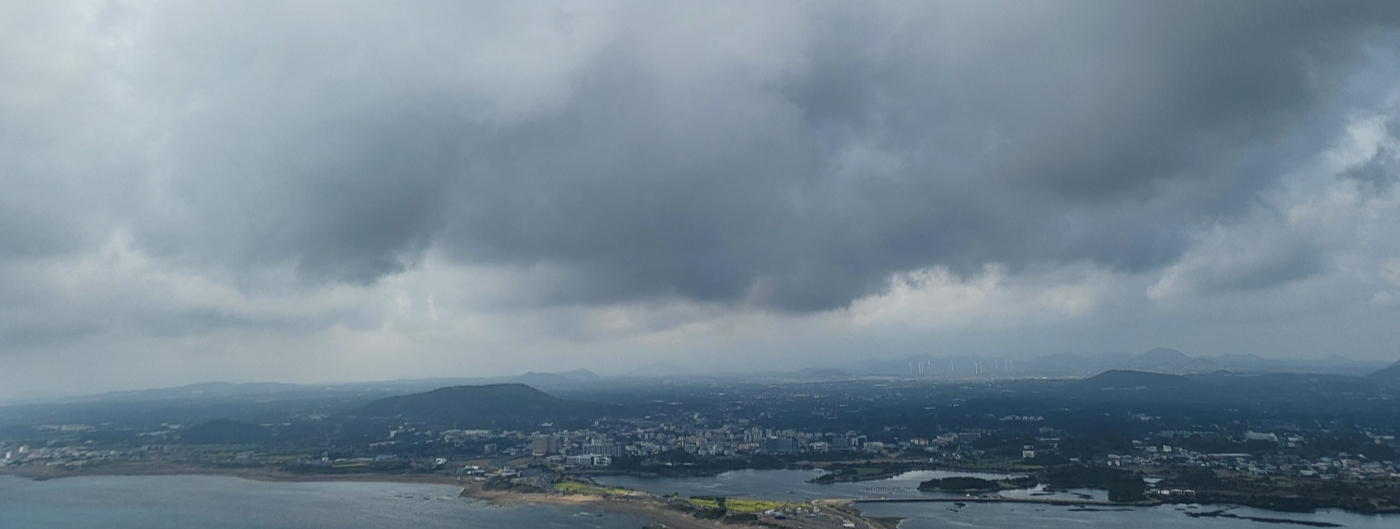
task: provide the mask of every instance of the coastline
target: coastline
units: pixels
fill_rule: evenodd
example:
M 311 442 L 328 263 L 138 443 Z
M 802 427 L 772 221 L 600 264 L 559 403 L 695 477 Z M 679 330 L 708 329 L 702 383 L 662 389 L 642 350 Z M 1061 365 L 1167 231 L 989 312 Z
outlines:
M 714 529 L 732 527 L 715 521 L 697 519 L 684 513 L 667 508 L 664 503 L 650 495 L 617 500 L 597 496 L 550 493 L 529 493 L 483 490 L 477 483 L 442 474 L 294 474 L 273 470 L 250 468 L 216 468 L 196 466 L 160 464 L 88 468 L 78 471 L 50 467 L 0 467 L 0 474 L 38 481 L 70 478 L 112 476 L 205 476 L 228 477 L 265 482 L 342 482 L 395 483 L 454 486 L 460 489 L 459 497 L 505 506 L 519 506 L 538 505 L 568 507 L 636 516 L 675 529 Z
M 216 476 L 266 482 L 370 482 L 452 486 L 458 488 L 460 497 L 503 506 L 543 505 L 630 515 L 674 529 L 714 529 L 735 526 L 712 520 L 700 519 L 668 506 L 665 499 L 646 492 L 623 496 L 559 493 L 539 493 L 484 489 L 478 481 L 440 473 L 415 473 L 299 474 L 264 468 L 198 466 L 160 463 L 152 464 L 99 466 L 77 469 L 43 466 L 16 466 L 0 467 L 0 474 L 37 481 L 82 477 L 121 476 Z M 965 497 L 959 498 L 817 499 L 811 503 L 822 511 L 854 523 L 860 529 L 896 529 L 902 519 L 864 515 L 858 504 L 862 502 L 881 503 L 940 502 L 995 503 L 1027 503 L 1060 505 L 1141 507 L 1172 504 L 1167 502 L 1118 503 L 1088 500 L 991 497 Z M 1195 502 L 1203 505 L 1242 506 L 1235 503 Z
M 813 503 L 819 507 L 830 512 L 838 513 L 844 517 L 851 517 L 859 523 L 864 523 L 867 529 L 897 529 L 903 518 L 891 517 L 872 517 L 864 515 L 860 509 L 854 505 L 860 500 L 846 499 L 838 499 L 834 500 L 817 500 Z
M 0 467 L 0 475 L 8 475 L 38 481 L 82 477 L 111 476 L 208 476 L 231 477 L 264 482 L 378 482 L 462 486 L 456 477 L 438 474 L 298 474 L 259 468 L 233 467 L 223 468 L 202 466 L 167 464 L 141 464 L 112 466 L 90 467 L 77 471 L 53 467 L 20 466 L 16 467 Z

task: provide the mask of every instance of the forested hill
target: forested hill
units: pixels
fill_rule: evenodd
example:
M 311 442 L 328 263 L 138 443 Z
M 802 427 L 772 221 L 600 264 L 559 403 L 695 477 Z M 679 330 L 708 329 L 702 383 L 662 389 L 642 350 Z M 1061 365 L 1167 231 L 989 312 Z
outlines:
M 457 386 L 440 388 L 429 392 L 384 398 L 370 403 L 359 410 L 361 416 L 383 418 L 394 417 L 453 426 L 457 428 L 496 428 L 543 422 L 573 423 L 586 422 L 616 412 L 617 408 L 606 405 L 560 399 L 527 385 L 514 383 L 471 386 Z

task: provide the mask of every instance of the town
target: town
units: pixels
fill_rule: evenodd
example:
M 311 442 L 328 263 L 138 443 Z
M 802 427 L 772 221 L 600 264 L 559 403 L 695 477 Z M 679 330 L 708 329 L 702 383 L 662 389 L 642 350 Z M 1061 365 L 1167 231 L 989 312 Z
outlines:
M 1309 375 L 1173 375 L 1111 370 L 1087 379 L 933 379 L 917 377 L 846 377 L 823 380 L 643 380 L 558 384 L 549 393 L 518 383 L 463 386 L 384 398 L 383 391 L 311 393 L 272 400 L 262 393 L 201 399 L 92 406 L 78 403 L 5 407 L 0 464 L 5 472 L 44 477 L 84 473 L 160 471 L 164 468 L 194 468 L 232 472 L 267 471 L 306 476 L 372 474 L 445 476 L 523 492 L 551 492 L 567 482 L 589 484 L 596 477 L 618 474 L 649 477 L 707 476 L 740 469 L 825 469 L 817 483 L 883 479 L 913 470 L 964 470 L 1034 476 L 1065 467 L 1120 469 L 1142 478 L 1138 500 L 1226 502 L 1286 510 L 1338 507 L 1363 512 L 1390 512 L 1400 506 L 1400 417 L 1394 407 L 1400 388 L 1377 378 Z

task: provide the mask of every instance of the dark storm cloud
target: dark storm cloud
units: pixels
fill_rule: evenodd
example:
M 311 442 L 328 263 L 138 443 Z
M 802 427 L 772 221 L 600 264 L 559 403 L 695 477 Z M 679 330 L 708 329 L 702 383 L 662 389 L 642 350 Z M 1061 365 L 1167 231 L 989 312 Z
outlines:
M 617 6 L 591 41 L 577 16 L 423 3 L 389 9 L 273 4 L 168 7 L 138 39 L 139 60 L 117 73 L 125 93 L 157 112 L 147 126 L 150 168 L 164 194 L 139 201 L 127 212 L 136 244 L 162 257 L 249 275 L 262 268 L 290 267 L 309 282 L 369 282 L 414 265 L 430 247 L 464 263 L 552 269 L 536 287 L 545 302 L 603 302 L 668 297 L 801 311 L 831 309 L 883 288 L 889 274 L 938 265 L 969 274 L 995 262 L 1013 272 L 1034 265 L 1088 262 L 1129 272 L 1158 269 L 1179 259 L 1199 225 L 1240 215 L 1286 166 L 1318 152 L 1343 117 L 1342 87 L 1367 63 L 1359 50 L 1376 39 L 1392 39 L 1400 5 L 1386 2 L 1042 2 L 885 5 L 824 4 L 798 10 L 747 4 L 735 24 L 647 4 Z M 723 38 L 763 17 L 793 17 L 753 30 L 765 38 L 737 48 Z M 36 245 L 20 221 L 0 229 L 0 244 L 17 249 Z M 1290 259 L 1272 278 L 1314 270 L 1304 259 Z M 523 54 L 518 64 L 491 58 L 513 52 Z M 0 216 L 32 217 L 10 204 Z

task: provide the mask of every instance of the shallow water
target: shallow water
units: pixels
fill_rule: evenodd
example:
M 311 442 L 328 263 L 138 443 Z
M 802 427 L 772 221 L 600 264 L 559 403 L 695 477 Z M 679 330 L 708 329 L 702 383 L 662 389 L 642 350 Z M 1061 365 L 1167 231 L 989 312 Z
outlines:
M 1301 525 L 1266 523 L 1242 519 L 1189 517 L 1186 513 L 1226 509 L 1239 516 L 1335 523 L 1350 528 L 1400 529 L 1400 515 L 1376 516 L 1329 510 L 1309 514 L 1281 513 L 1243 507 L 1213 506 L 1097 507 L 1087 509 L 1065 506 L 1000 503 L 956 505 L 952 503 L 861 503 L 857 506 L 868 516 L 906 518 L 900 529 L 919 529 L 959 527 L 1021 529 L 1026 528 L 1060 529 L 1097 527 L 1106 528 L 1226 528 L 1230 529 L 1305 528 Z M 598 478 L 599 482 L 662 494 L 677 493 L 687 496 L 707 495 L 800 501 L 821 498 L 949 498 L 957 495 L 917 491 L 917 485 L 924 480 L 960 475 L 996 479 L 1006 475 L 926 471 L 910 472 L 891 479 L 866 482 L 823 485 L 811 484 L 805 481 L 821 475 L 819 471 L 771 470 L 745 470 L 701 478 L 660 478 L 650 479 L 620 476 Z M 1104 490 L 1076 489 L 1045 496 L 1063 499 L 1107 499 Z M 1040 488 L 1002 492 L 1007 497 L 1042 497 Z
M 1024 528 L 1061 529 L 1094 527 L 1113 528 L 1167 529 L 1188 527 L 1194 529 L 1308 529 L 1302 525 L 1266 523 L 1242 519 L 1188 517 L 1185 512 L 1213 511 L 1228 508 L 1221 506 L 1198 506 L 1192 507 L 1168 505 L 1143 508 L 1104 508 L 1082 509 L 1065 506 L 999 503 L 971 504 L 961 507 L 946 503 L 857 504 L 866 516 L 905 518 L 899 529 L 968 528 L 994 528 L 1017 529 Z M 1355 514 L 1339 511 L 1320 511 L 1312 514 L 1280 513 L 1242 507 L 1230 508 L 1228 512 L 1241 516 L 1333 523 L 1349 528 L 1366 529 L 1393 529 L 1400 526 L 1400 517 Z
M 707 496 L 746 497 L 799 501 L 826 498 L 904 498 L 945 496 L 944 494 L 917 491 L 918 484 L 929 479 L 957 476 L 970 476 L 988 479 L 1001 479 L 1009 476 L 1000 474 L 936 471 L 914 471 L 904 473 L 894 478 L 875 481 L 825 484 L 814 484 L 806 482 L 821 475 L 823 471 L 783 470 L 743 470 L 728 472 L 712 477 L 686 478 L 639 478 L 628 476 L 608 476 L 595 478 L 598 482 L 608 485 L 642 490 L 656 494 L 678 493 L 684 496 Z

